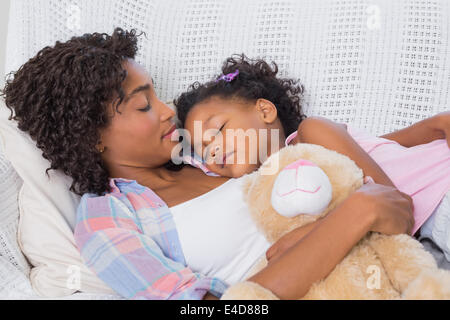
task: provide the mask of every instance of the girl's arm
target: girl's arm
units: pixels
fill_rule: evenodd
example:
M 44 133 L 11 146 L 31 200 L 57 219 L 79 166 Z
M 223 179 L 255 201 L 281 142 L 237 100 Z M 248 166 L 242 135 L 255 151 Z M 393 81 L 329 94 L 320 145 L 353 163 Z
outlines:
M 336 151 L 347 156 L 354 161 L 362 169 L 365 176 L 371 176 L 374 180 L 377 183 L 396 187 L 390 179 L 378 165 L 357 143 L 346 130 L 346 126 L 321 117 L 309 117 L 300 123 L 297 136 L 293 141 L 293 143 L 307 143 L 320 145 L 328 149 Z
M 395 188 L 369 182 L 353 193 L 325 217 L 305 236 L 283 253 L 271 259 L 267 267 L 248 279 L 270 290 L 281 299 L 297 299 L 303 297 L 309 290 L 312 284 L 326 277 L 367 232 L 372 231 L 388 234 L 394 234 L 407 232 L 411 229 L 413 224 L 411 199 Z
M 406 147 L 410 147 L 431 142 L 438 139 L 443 139 L 447 138 L 448 143 L 450 148 L 450 111 L 448 112 L 444 112 L 423 120 L 403 129 L 381 136 L 383 138 L 393 140 Z

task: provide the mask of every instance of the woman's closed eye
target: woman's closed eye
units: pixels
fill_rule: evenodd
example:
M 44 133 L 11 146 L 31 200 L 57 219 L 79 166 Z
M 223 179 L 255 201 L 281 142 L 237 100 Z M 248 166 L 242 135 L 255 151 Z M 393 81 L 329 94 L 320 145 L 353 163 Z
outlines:
M 138 109 L 139 111 L 146 112 L 150 110 L 151 108 L 150 104 L 146 104 L 148 105 L 144 108 Z

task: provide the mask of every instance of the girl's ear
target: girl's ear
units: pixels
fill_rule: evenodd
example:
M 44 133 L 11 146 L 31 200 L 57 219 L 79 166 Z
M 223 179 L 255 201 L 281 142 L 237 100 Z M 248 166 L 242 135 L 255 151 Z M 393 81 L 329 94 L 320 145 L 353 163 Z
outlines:
M 277 109 L 275 105 L 270 101 L 266 99 L 260 99 L 256 100 L 256 109 L 259 113 L 261 120 L 265 122 L 267 124 L 272 124 L 277 118 Z

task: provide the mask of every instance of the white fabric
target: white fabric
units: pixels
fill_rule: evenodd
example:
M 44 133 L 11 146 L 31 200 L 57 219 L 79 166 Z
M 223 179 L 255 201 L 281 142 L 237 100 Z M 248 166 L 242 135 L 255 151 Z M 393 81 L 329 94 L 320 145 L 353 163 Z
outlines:
M 114 26 L 133 27 L 146 32 L 147 36 L 141 38 L 137 61 L 146 66 L 156 83 L 157 94 L 163 101 L 172 99 L 194 81 L 204 81 L 219 73 L 223 60 L 231 54 L 244 52 L 251 57 L 259 56 L 275 60 L 279 65 L 282 75 L 300 78 L 306 89 L 306 108 L 308 114 L 320 115 L 339 122 L 350 123 L 378 135 L 404 127 L 440 111 L 448 110 L 450 78 L 450 0 L 340 0 L 279 0 L 230 0 L 226 1 L 208 0 L 95 0 L 13 0 L 11 4 L 11 17 L 9 26 L 6 71 L 15 70 L 46 45 L 51 45 L 57 40 L 67 40 L 72 35 L 96 31 L 111 33 Z
M 257 228 L 251 217 L 249 209 L 243 198 L 242 184 L 245 177 L 237 178 L 233 178 L 216 188 L 198 197 L 170 208 L 173 216 L 187 265 L 193 270 L 212 277 L 217 277 L 231 285 L 243 280 L 245 276 L 258 259 L 266 252 L 271 245 Z
M 194 81 L 204 81 L 219 73 L 222 61 L 232 53 L 245 53 L 251 57 L 261 57 L 278 62 L 282 76 L 299 77 L 306 88 L 305 107 L 308 115 L 320 115 L 342 123 L 351 123 L 378 135 L 404 127 L 429 116 L 448 109 L 450 98 L 450 57 L 449 53 L 450 1 L 444 0 L 340 0 L 297 0 L 245 0 L 218 1 L 214 0 L 95 0 L 13 0 L 11 4 L 8 32 L 6 72 L 14 71 L 45 46 L 69 39 L 73 35 L 96 31 L 111 33 L 114 27 L 135 28 L 146 32 L 147 37 L 141 37 L 137 61 L 146 67 L 155 81 L 158 96 L 165 101 L 172 99 Z M 77 200 L 68 190 L 69 180 L 50 171 L 51 181 L 58 193 L 47 193 L 49 185 L 43 172 L 45 165 L 38 151 L 11 150 L 16 147 L 10 144 L 9 150 L 22 156 L 13 159 L 13 166 L 40 200 L 42 207 L 58 211 L 65 223 L 72 227 L 75 217 L 74 206 Z M 3 212 L 11 216 L 10 223 L 1 225 L 2 230 L 8 230 L 7 237 L 12 240 L 16 226 L 14 215 L 19 211 L 14 206 Z M 8 198 L 12 206 L 16 200 L 20 183 L 12 185 Z M 1 268 L 0 275 L 7 274 L 7 279 L 13 279 L 13 273 Z M 6 249 L 14 253 L 16 248 L 13 240 Z M 24 144 L 32 142 L 28 137 L 22 136 Z M 27 270 L 25 264 L 16 270 Z M 1 287 L 5 284 L 0 276 Z
M 110 288 L 91 271 L 83 262 L 76 246 L 72 231 L 59 212 L 48 206 L 48 201 L 43 201 L 41 196 L 32 191 L 28 184 L 24 183 L 19 193 L 19 205 L 20 219 L 18 229 L 18 241 L 21 248 L 33 266 L 30 273 L 30 279 L 33 287 L 38 295 L 50 297 L 67 296 L 77 291 L 93 293 L 104 293 L 111 294 L 115 292 Z M 70 284 L 75 272 L 79 273 L 79 286 Z
M 19 216 L 17 194 L 22 184 L 22 181 L 2 152 L 2 145 L 0 142 L 0 298 L 12 298 L 23 295 L 27 296 L 33 293 L 31 287 L 27 278 L 30 271 L 30 266 L 21 252 L 17 242 L 17 227 Z
M 446 194 L 438 206 L 428 220 L 424 224 L 421 229 L 420 234 L 420 238 L 428 238 L 432 240 L 436 244 L 440 247 L 443 252 L 446 259 L 450 262 L 450 191 L 446 193 Z

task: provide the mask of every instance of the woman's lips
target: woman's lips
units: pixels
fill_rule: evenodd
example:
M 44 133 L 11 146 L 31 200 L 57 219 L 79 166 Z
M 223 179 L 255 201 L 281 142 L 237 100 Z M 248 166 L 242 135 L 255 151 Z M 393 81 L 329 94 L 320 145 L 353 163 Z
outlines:
M 174 124 L 165 135 L 164 134 L 162 138 L 165 139 L 170 138 L 173 133 L 176 129 L 176 127 Z

